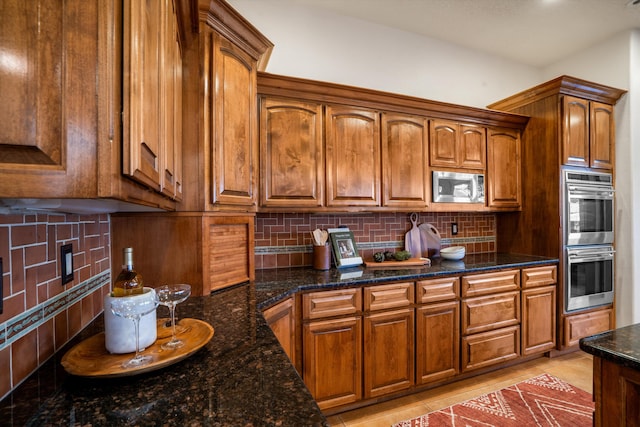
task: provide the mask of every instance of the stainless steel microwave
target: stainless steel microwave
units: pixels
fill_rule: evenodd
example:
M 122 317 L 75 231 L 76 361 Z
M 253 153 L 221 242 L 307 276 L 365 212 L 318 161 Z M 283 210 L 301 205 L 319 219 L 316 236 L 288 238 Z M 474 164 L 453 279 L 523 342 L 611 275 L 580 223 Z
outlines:
M 484 203 L 485 199 L 485 195 L 484 174 L 478 174 L 462 173 L 456 172 L 432 171 L 433 202 L 452 203 Z

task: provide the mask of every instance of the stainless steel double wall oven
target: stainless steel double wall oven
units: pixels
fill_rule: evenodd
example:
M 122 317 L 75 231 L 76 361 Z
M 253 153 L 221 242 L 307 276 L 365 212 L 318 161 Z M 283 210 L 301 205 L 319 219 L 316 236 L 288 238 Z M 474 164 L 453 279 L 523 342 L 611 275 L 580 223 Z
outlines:
M 565 312 L 588 308 L 611 303 L 614 295 L 614 197 L 613 176 L 608 173 L 571 169 L 562 170 L 564 247 L 565 260 Z

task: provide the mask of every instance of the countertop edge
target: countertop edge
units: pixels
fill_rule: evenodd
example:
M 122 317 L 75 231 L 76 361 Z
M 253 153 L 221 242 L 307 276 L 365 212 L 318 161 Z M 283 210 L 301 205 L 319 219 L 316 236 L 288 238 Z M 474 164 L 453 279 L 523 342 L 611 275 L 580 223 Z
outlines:
M 330 279 L 324 282 L 313 279 L 317 272 L 308 267 L 295 267 L 280 269 L 268 269 L 262 270 L 267 272 L 290 271 L 310 272 L 307 279 L 293 283 L 287 288 L 275 294 L 268 294 L 267 289 L 278 281 L 255 279 L 258 310 L 264 310 L 298 293 L 302 292 L 325 289 L 327 290 L 374 284 L 381 284 L 395 281 L 428 279 L 443 276 L 472 274 L 503 270 L 514 268 L 518 269 L 559 264 L 559 259 L 551 258 L 531 257 L 536 259 L 521 261 L 508 262 L 497 265 L 476 266 L 468 268 L 453 268 L 433 270 L 429 267 L 421 268 L 388 269 L 384 270 L 387 274 L 381 277 L 353 277 L 342 280 Z M 340 269 L 333 269 L 332 274 L 338 274 L 345 275 L 363 273 L 367 270 L 365 266 Z

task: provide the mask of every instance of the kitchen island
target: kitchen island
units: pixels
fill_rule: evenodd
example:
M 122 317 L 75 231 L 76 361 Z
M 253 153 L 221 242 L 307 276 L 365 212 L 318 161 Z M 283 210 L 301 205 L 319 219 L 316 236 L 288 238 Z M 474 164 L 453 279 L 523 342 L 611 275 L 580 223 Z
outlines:
M 332 289 L 357 285 L 383 283 L 393 280 L 414 280 L 460 273 L 480 272 L 506 268 L 519 268 L 558 263 L 553 259 L 521 255 L 485 254 L 469 255 L 459 262 L 434 262 L 431 267 L 388 270 L 358 267 L 342 270 L 317 271 L 310 268 L 298 268 L 257 271 L 255 282 L 238 285 L 203 297 L 193 297 L 178 306 L 177 316 L 204 320 L 215 328 L 213 339 L 200 350 L 185 360 L 159 370 L 128 377 L 105 379 L 80 378 L 67 374 L 59 363 L 62 357 L 71 346 L 104 330 L 102 315 L 97 318 L 61 351 L 49 360 L 0 403 L 0 417 L 4 426 L 81 425 L 105 426 L 128 425 L 172 425 L 313 426 L 328 425 L 326 419 L 264 320 L 262 310 L 298 292 L 313 289 Z M 166 318 L 167 310 L 160 306 L 157 316 Z
M 580 340 L 580 348 L 584 351 L 593 355 L 593 394 L 595 403 L 594 426 L 624 426 L 629 427 L 640 426 L 640 407 L 638 403 L 640 399 L 640 323 L 620 328 L 585 338 Z

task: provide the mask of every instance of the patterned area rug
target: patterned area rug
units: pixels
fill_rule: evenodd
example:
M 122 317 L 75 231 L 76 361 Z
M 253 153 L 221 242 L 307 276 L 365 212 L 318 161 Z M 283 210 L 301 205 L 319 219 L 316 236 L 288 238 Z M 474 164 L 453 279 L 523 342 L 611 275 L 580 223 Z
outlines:
M 476 427 L 543 426 L 566 427 L 591 426 L 594 407 L 591 394 L 573 386 L 547 373 L 511 386 L 419 417 L 394 424 L 393 427 L 418 427 L 435 426 L 439 427 L 452 426 Z

